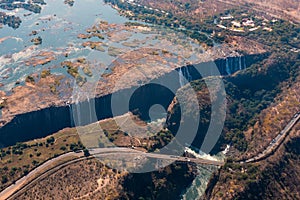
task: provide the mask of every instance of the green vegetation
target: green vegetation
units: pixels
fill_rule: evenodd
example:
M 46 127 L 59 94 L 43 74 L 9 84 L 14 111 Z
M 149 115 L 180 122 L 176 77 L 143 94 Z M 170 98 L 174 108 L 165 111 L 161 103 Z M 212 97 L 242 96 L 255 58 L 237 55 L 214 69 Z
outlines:
M 246 164 L 242 165 L 237 163 L 233 163 L 232 161 L 228 160 L 222 168 L 222 175 L 219 179 L 219 182 L 224 184 L 230 180 L 234 181 L 235 180 L 239 181 L 241 185 L 247 185 L 256 182 L 260 176 L 261 171 L 260 170 L 258 165 L 252 164 Z
M 30 3 L 26 3 L 23 1 L 18 1 L 18 3 L 13 3 L 17 1 L 13 0 L 5 0 L 0 2 L 0 8 L 3 9 L 8 10 L 12 10 L 20 8 L 22 8 L 29 11 L 36 13 L 40 13 L 41 11 L 41 6 L 39 5 L 44 5 L 47 4 L 43 1 L 45 0 L 34 0 Z
M 269 57 L 261 62 L 255 64 L 249 68 L 233 76 L 223 78 L 227 99 L 227 113 L 225 122 L 223 132 L 219 141 L 212 153 L 220 152 L 220 147 L 224 144 L 230 144 L 238 150 L 244 152 L 248 149 L 248 145 L 244 133 L 249 127 L 254 125 L 258 121 L 258 117 L 261 112 L 274 102 L 275 97 L 282 92 L 282 84 L 285 82 L 294 81 L 299 73 L 299 69 L 300 61 L 297 54 L 290 52 L 285 53 L 274 53 Z M 204 80 L 198 80 L 191 83 L 192 87 L 198 92 L 200 111 L 200 128 L 193 144 L 195 146 L 201 144 L 206 133 L 210 122 L 211 108 L 211 103 L 209 99 L 207 100 L 209 96 Z M 168 127 L 171 131 L 176 131 L 176 126 L 171 125 L 176 123 L 177 115 L 179 115 L 179 106 L 175 105 L 172 114 L 169 118 Z M 193 112 L 193 108 L 189 108 L 189 112 Z M 281 59 L 277 59 L 279 56 Z
M 25 82 L 33 84 L 35 83 L 35 79 L 31 76 L 30 75 L 26 77 Z
M 41 78 L 45 78 L 50 75 L 51 75 L 51 74 L 50 70 L 44 69 L 41 73 Z
M 123 183 L 123 188 L 120 199 L 156 199 L 179 199 L 182 194 L 182 188 L 187 188 L 192 182 L 196 176 L 195 166 L 189 164 L 175 163 L 157 171 L 148 173 L 141 173 L 131 174 L 125 177 Z M 148 163 L 151 164 L 156 163 L 156 159 L 153 163 Z
M 21 20 L 19 17 L 12 16 L 10 15 L 5 14 L 7 13 L 1 12 L 0 13 L 0 23 L 6 25 L 15 29 L 19 28 L 19 25 L 20 27 L 22 21 Z
M 32 170 L 46 161 L 52 158 L 56 157 L 69 151 L 76 151 L 85 149 L 80 141 L 76 131 L 76 129 L 67 129 L 59 132 L 51 136 L 45 138 L 23 143 L 17 143 L 16 145 L 0 149 L 0 174 L 3 174 L 1 181 L 0 187 L 0 191 L 21 177 L 27 174 Z
M 254 125 L 260 112 L 269 106 L 277 95 L 282 92 L 281 89 L 281 83 L 285 81 L 292 81 L 298 74 L 297 70 L 300 62 L 294 53 L 290 53 L 288 54 L 280 54 L 282 60 L 273 60 L 273 58 L 277 58 L 278 54 L 273 54 L 272 56 L 261 63 L 254 64 L 252 67 L 234 77 L 225 78 L 225 86 L 227 94 L 230 98 L 230 103 L 228 106 L 228 112 L 225 125 L 228 131 L 226 134 L 225 139 L 227 143 L 233 142 L 234 146 L 241 151 L 245 151 L 247 148 L 243 132 L 250 126 Z M 258 71 L 263 67 L 264 69 L 259 74 Z M 273 63 L 268 63 L 271 59 Z
M 89 157 L 90 155 L 90 154 L 88 150 L 89 149 L 85 149 L 83 150 L 84 154 L 85 157 Z
M 42 39 L 39 35 L 37 38 L 34 38 L 30 41 L 33 43 L 35 44 L 33 45 L 38 45 L 42 44 Z
M 50 89 L 50 90 L 53 94 L 57 94 L 57 87 L 61 86 L 60 85 L 60 82 L 57 78 L 54 83 L 49 85 Z
M 84 85 L 87 81 L 86 77 L 83 77 L 79 74 L 78 69 L 78 65 L 75 64 L 69 61 L 65 61 L 60 64 L 64 67 L 67 67 L 68 68 L 67 71 L 70 75 L 74 77 L 76 81 L 76 84 L 80 86 L 80 87 Z M 89 74 L 87 70 L 85 71 Z
M 83 68 L 83 70 L 84 74 L 90 77 L 94 76 L 93 75 L 92 71 L 91 71 L 89 66 L 87 65 L 86 64 Z
M 208 46 L 213 46 L 213 40 L 220 43 L 225 42 L 230 35 L 241 36 L 254 40 L 271 47 L 271 51 L 278 51 L 283 50 L 288 51 L 292 48 L 300 48 L 300 27 L 287 21 L 266 19 L 263 14 L 258 14 L 252 11 L 240 9 L 232 9 L 212 16 L 208 16 L 197 21 L 193 16 L 189 16 L 189 13 L 175 13 L 171 10 L 168 14 L 152 9 L 146 8 L 119 0 L 105 0 L 106 3 L 110 3 L 121 9 L 121 13 L 130 19 L 138 19 L 150 23 L 167 26 L 182 32 L 188 36 Z M 230 15 L 235 17 L 231 20 L 223 20 L 222 24 L 226 27 L 232 27 L 231 23 L 233 20 L 239 22 L 246 18 L 254 20 L 255 27 L 249 26 L 243 27 L 244 32 L 234 32 L 234 31 L 217 27 L 218 20 L 223 16 L 227 16 Z M 184 5 L 188 9 L 191 5 L 188 3 Z M 258 28 L 254 31 L 250 31 L 251 28 Z M 127 11 L 133 12 L 129 15 Z
M 70 6 L 71 7 L 74 5 L 75 1 L 73 0 L 64 0 L 64 3 Z
M 239 180 L 238 184 L 244 185 L 245 189 L 237 194 L 237 199 L 266 199 L 271 196 L 274 198 L 282 198 L 283 194 L 288 198 L 285 199 L 298 199 L 299 197 L 296 192 L 295 183 L 299 183 L 299 179 L 297 175 L 299 170 L 300 150 L 299 145 L 300 139 L 299 137 L 295 137 L 285 144 L 284 148 L 284 152 L 281 156 L 276 158 L 276 162 L 268 163 L 268 166 L 264 167 L 251 166 L 247 168 L 248 177 L 245 181 L 241 182 Z M 284 185 L 284 188 L 281 187 Z M 257 177 L 256 179 L 253 177 Z M 236 175 L 239 176 L 239 174 Z
M 110 3 L 117 6 L 122 10 L 126 11 L 129 10 L 133 12 L 134 16 L 129 15 L 125 12 L 122 14 L 124 14 L 130 19 L 134 19 L 136 18 L 145 22 L 150 23 L 167 26 L 167 27 L 174 28 L 183 32 L 186 34 L 190 37 L 197 40 L 201 43 L 203 43 L 207 45 L 208 46 L 213 46 L 213 44 L 212 40 L 202 33 L 200 33 L 199 25 L 194 27 L 194 26 L 186 21 L 187 20 L 183 18 L 179 18 L 176 16 L 171 15 L 173 14 L 164 15 L 160 12 L 153 10 L 147 9 L 141 6 L 134 5 L 120 0 L 105 0 L 106 3 Z M 177 29 L 180 27 L 185 27 L 183 28 Z M 128 25 L 132 25 L 132 22 L 131 24 L 129 23 Z
M 169 144 L 174 137 L 172 133 L 169 131 L 163 131 L 163 130 L 161 131 L 155 135 L 150 137 L 149 140 L 154 142 L 153 143 L 150 147 L 144 147 L 150 152 L 155 152 L 155 151 L 160 149 L 164 147 L 165 145 Z

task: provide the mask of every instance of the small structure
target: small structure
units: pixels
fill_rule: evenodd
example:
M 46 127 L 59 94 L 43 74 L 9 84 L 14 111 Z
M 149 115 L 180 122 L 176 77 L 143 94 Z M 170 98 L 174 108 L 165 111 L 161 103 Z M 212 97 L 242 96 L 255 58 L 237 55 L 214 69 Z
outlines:
M 221 20 L 227 20 L 235 18 L 234 17 L 230 15 L 222 17 L 221 16 Z
M 243 22 L 243 26 L 250 26 L 254 27 L 255 25 L 254 21 L 250 19 L 245 18 L 244 20 L 243 18 L 242 24 Z
M 268 27 L 265 27 L 262 29 L 270 32 L 274 31 L 273 30 L 273 29 Z
M 219 24 L 216 26 L 223 29 L 227 29 L 228 28 L 223 25 Z
M 260 26 L 253 28 L 249 29 L 250 32 L 252 32 L 257 30 L 261 27 Z
M 234 27 L 240 28 L 241 27 L 241 23 L 236 21 L 232 21 L 231 23 L 232 23 Z

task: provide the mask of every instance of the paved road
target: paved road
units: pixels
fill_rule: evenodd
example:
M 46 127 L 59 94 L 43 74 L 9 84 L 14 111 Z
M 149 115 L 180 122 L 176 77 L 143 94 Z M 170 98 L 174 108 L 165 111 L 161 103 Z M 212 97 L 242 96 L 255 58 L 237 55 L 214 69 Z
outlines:
M 247 163 L 256 162 L 261 160 L 264 159 L 272 154 L 282 143 L 289 132 L 295 125 L 299 121 L 300 117 L 300 112 L 294 115 L 294 116 L 286 126 L 271 142 L 265 150 L 256 156 L 252 158 L 248 159 L 244 161 L 241 161 L 241 163 Z
M 224 162 L 220 161 L 211 160 L 196 158 L 190 158 L 178 156 L 162 154 L 154 153 L 147 153 L 139 151 L 134 149 L 124 148 L 99 148 L 95 149 L 92 149 L 91 148 L 90 153 L 96 156 L 100 154 L 117 154 L 115 155 L 122 154 L 133 154 L 139 156 L 147 157 L 149 158 L 153 158 L 165 160 L 179 161 L 186 162 L 193 162 L 199 164 L 209 165 L 222 166 L 224 165 Z
M 20 179 L 14 184 L 4 190 L 0 194 L 0 200 L 5 199 L 13 199 L 13 197 L 22 191 L 26 191 L 29 186 L 42 179 L 46 177 L 60 169 L 66 166 L 79 161 L 85 159 L 82 152 L 78 153 L 71 152 L 50 160 L 46 162 L 31 172 L 26 176 Z M 142 156 L 150 158 L 154 158 L 158 159 L 178 161 L 185 162 L 193 162 L 199 164 L 222 166 L 224 165 L 224 162 L 220 161 L 209 160 L 196 158 L 190 158 L 171 155 L 167 155 L 154 153 L 147 153 L 139 151 L 134 149 L 126 148 L 98 148 L 96 149 L 91 149 L 90 152 L 93 155 L 112 156 L 116 157 L 121 154 Z M 267 157 L 282 144 L 283 141 L 289 132 L 295 125 L 299 121 L 300 117 L 300 113 L 296 113 L 293 117 L 288 124 L 272 141 L 269 145 L 263 152 L 252 158 L 241 162 L 241 163 L 245 163 L 255 162 L 263 159 Z M 54 164 L 58 161 L 70 156 L 75 156 L 76 159 L 72 160 L 49 169 L 50 166 Z M 38 177 L 34 177 L 39 173 L 41 173 Z
M 5 199 L 6 199 L 12 195 L 12 194 L 20 189 L 25 185 L 26 185 L 28 181 L 34 179 L 35 175 L 44 171 L 48 171 L 46 170 L 50 167 L 49 166 L 53 165 L 57 162 L 61 160 L 65 159 L 69 157 L 75 156 L 75 158 L 78 157 L 82 157 L 83 155 L 83 153 L 82 152 L 78 153 L 70 152 L 57 157 L 52 159 L 46 162 L 40 166 L 33 170 L 27 175 L 15 182 L 15 184 L 13 184 L 4 190 L 0 193 L 0 200 Z
M 59 170 L 71 164 L 78 162 L 87 158 L 83 156 L 82 152 L 77 153 L 71 152 L 62 155 L 58 157 L 52 159 L 46 162 L 32 171 L 26 176 L 20 179 L 14 184 L 4 190 L 0 194 L 0 200 L 9 199 L 14 199 L 20 194 L 25 191 L 37 182 L 45 178 Z M 99 148 L 95 149 L 91 149 L 90 152 L 92 156 L 89 157 L 93 159 L 93 156 L 114 156 L 115 159 L 117 156 L 122 154 L 129 155 L 142 156 L 150 158 L 155 158 L 157 159 L 168 160 L 186 162 L 193 162 L 199 164 L 211 165 L 220 166 L 224 165 L 224 162 L 218 161 L 183 157 L 171 155 L 167 155 L 152 153 L 147 153 L 139 151 L 134 149 L 126 148 Z M 55 163 L 68 157 L 71 157 L 75 155 L 75 159 L 66 162 L 53 167 Z

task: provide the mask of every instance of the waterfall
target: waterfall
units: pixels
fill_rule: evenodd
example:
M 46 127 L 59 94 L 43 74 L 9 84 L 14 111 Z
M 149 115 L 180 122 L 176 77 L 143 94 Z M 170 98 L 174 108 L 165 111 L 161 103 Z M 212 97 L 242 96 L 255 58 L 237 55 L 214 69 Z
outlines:
M 231 72 L 229 66 L 229 60 L 228 59 L 230 58 L 226 58 L 226 71 L 227 75 L 231 75 Z
M 179 74 L 179 82 L 181 87 L 182 87 L 188 83 L 193 80 L 193 79 L 187 67 L 181 67 L 178 72 Z
M 245 70 L 247 68 L 246 61 L 246 57 L 244 57 L 244 65 L 243 66 Z
M 93 120 L 92 113 L 92 109 L 90 101 L 90 97 L 88 95 L 87 97 L 88 108 L 89 116 L 89 121 L 87 122 L 91 123 L 95 122 Z
M 72 106 L 69 104 L 68 104 L 70 116 L 70 126 L 72 127 L 76 126 L 74 124 L 73 113 Z
M 201 199 L 201 196 L 204 194 L 210 179 L 214 171 L 215 171 L 219 168 L 215 166 L 209 166 L 197 165 L 198 176 L 194 179 L 192 185 L 183 192 L 182 197 L 183 200 L 196 199 Z M 185 151 L 193 155 L 197 158 L 200 158 L 212 160 L 220 160 L 224 161 L 225 157 L 222 152 L 218 153 L 218 155 L 212 156 L 209 155 L 202 152 L 198 149 L 199 153 L 196 152 L 190 148 L 185 147 Z M 192 147 L 196 149 L 198 148 Z
M 185 85 L 185 81 L 183 80 L 185 79 L 182 71 L 182 68 L 179 68 L 179 82 L 181 87 L 183 87 Z
M 239 70 L 242 70 L 243 69 L 242 64 L 242 56 L 239 56 Z
M 188 82 L 192 81 L 193 80 L 191 75 L 190 74 L 189 70 L 186 66 L 184 69 L 185 69 L 186 76 L 185 76 Z
M 182 196 L 182 200 L 198 199 L 202 199 L 201 198 L 205 192 L 206 189 L 213 172 L 217 170 L 217 168 L 218 167 L 197 165 L 197 169 L 198 173 L 197 177 L 193 180 L 193 182 L 189 188 L 187 188 L 187 189 Z
M 77 104 L 76 102 L 76 106 L 77 120 L 77 127 L 79 125 L 80 127 L 81 123 L 81 110 L 80 112 L 81 108 L 81 104 L 79 101 Z
M 74 121 L 76 126 L 81 125 L 81 104 L 79 99 L 79 95 L 77 93 L 75 102 L 74 106 L 75 111 L 76 109 L 76 117 L 75 115 L 76 119 Z

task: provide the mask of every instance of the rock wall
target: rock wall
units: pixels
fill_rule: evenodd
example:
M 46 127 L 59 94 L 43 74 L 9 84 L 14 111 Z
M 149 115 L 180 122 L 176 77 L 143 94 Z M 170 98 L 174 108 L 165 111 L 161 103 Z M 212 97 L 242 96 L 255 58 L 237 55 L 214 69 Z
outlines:
M 221 75 L 229 75 L 248 67 L 252 64 L 264 58 L 267 55 L 250 55 L 243 57 L 230 57 L 225 59 L 221 59 L 211 62 L 202 63 L 194 66 L 190 65 L 179 68 L 175 71 L 168 73 L 146 85 L 129 89 L 125 89 L 112 94 L 93 99 L 89 99 L 83 102 L 71 105 L 67 105 L 60 107 L 52 107 L 32 112 L 17 115 L 11 122 L 0 128 L 0 146 L 3 147 L 13 145 L 18 142 L 22 142 L 47 136 L 67 127 L 82 126 L 104 119 L 124 114 L 130 111 L 140 115 L 142 119 L 149 120 L 149 110 L 153 105 L 158 104 L 162 105 L 166 110 L 171 103 L 175 96 L 174 92 L 189 81 L 200 79 L 206 76 L 216 75 L 214 70 L 212 70 L 212 65 L 217 66 Z M 198 69 L 202 69 L 200 74 Z

